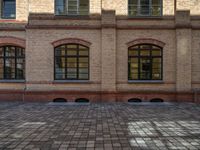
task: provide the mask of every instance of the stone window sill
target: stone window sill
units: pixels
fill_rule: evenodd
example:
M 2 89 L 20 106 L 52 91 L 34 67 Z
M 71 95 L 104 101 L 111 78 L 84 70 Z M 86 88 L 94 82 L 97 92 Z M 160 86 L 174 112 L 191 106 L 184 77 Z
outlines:
M 164 84 L 164 81 L 162 80 L 129 80 L 128 83 L 132 84 L 130 83 L 134 84 L 138 83 L 145 84 Z
M 60 84 L 64 83 L 62 84 L 68 83 L 81 84 L 88 84 L 93 83 L 91 81 L 87 80 L 55 80 L 52 82 L 56 84 L 57 83 L 62 83 Z
M 25 80 L 0 80 L 0 83 L 25 83 Z

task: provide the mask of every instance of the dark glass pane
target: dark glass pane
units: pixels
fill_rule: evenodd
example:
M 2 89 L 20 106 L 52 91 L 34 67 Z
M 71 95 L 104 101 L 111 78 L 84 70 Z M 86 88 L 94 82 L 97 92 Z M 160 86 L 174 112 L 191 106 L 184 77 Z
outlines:
M 75 49 L 68 49 L 67 51 L 67 55 L 72 56 L 78 55 L 77 54 L 77 50 Z
M 58 56 L 64 56 L 65 54 L 66 49 L 65 51 L 65 45 L 63 45 L 58 47 L 55 49 L 55 55 Z
M 16 79 L 24 79 L 24 75 L 25 65 L 25 59 L 17 59 L 16 72 Z
M 25 52 L 23 48 L 21 48 L 17 47 L 16 50 L 16 52 L 17 56 L 21 57 L 25 57 Z
M 79 0 L 79 14 L 82 15 L 88 15 L 89 11 L 89 0 Z
M 67 78 L 70 79 L 77 79 L 77 68 L 67 68 Z
M 161 67 L 161 58 L 153 58 L 152 61 L 152 68 L 156 69 L 160 69 Z
M 140 79 L 142 79 L 146 80 L 151 79 L 151 66 L 150 59 L 145 58 L 141 58 L 140 61 Z
M 15 57 L 15 47 L 14 47 L 9 46 L 5 47 L 5 56 L 8 57 Z
M 78 0 L 68 0 L 68 5 L 67 6 L 68 10 L 68 14 L 71 15 L 73 15 L 78 13 Z
M 140 52 L 140 56 L 150 56 L 150 50 L 141 50 Z
M 140 0 L 140 15 L 150 15 L 150 0 Z
M 161 14 L 162 7 L 161 4 L 161 0 L 152 0 L 152 16 L 160 16 Z
M 155 51 L 153 48 L 152 52 L 152 56 L 161 56 L 162 55 L 161 50 L 159 50 L 155 49 Z
M 4 48 L 2 47 L 0 47 L 0 57 L 3 57 L 4 55 Z
M 0 58 L 0 79 L 3 79 L 4 77 L 4 63 L 3 58 Z
M 69 68 L 73 68 L 77 67 L 77 58 L 67 58 L 67 67 Z
M 129 50 L 129 56 L 138 56 L 138 50 Z
M 56 74 L 55 77 L 56 79 L 61 80 L 62 80 L 66 79 L 65 74 Z
M 16 14 L 16 4 L 15 0 L 3 0 L 3 4 L 2 8 L 3 6 L 2 13 L 3 18 L 15 18 Z
M 86 63 L 90 62 L 89 61 L 88 57 L 82 57 L 84 58 L 79 58 L 79 62 Z
M 15 59 L 12 59 L 8 58 L 10 59 L 5 59 L 5 79 L 15 79 Z
M 80 73 L 79 74 L 79 79 L 83 80 L 87 80 L 89 77 L 89 75 L 88 74 Z
M 56 66 L 55 70 L 56 74 L 65 74 L 65 58 L 63 57 L 59 57 L 55 59 L 55 66 Z

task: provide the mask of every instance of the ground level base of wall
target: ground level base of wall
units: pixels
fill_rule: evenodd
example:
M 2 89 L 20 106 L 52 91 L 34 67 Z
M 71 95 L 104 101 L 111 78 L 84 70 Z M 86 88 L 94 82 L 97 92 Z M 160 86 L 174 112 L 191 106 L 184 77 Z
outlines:
M 165 101 L 166 102 L 191 102 L 200 103 L 200 98 L 198 98 L 198 94 L 194 94 L 193 92 L 184 92 L 180 93 L 174 92 L 126 92 L 86 92 L 80 91 L 82 92 L 74 91 L 70 91 L 72 92 L 66 91 L 16 91 L 0 91 L 0 101 L 14 101 L 35 102 L 51 102 L 55 99 L 60 98 L 65 99 L 69 102 L 73 102 L 77 99 L 83 98 L 87 99 L 91 102 L 128 102 L 128 100 L 133 99 L 139 99 L 145 102 L 147 102 L 153 99 L 161 99 Z

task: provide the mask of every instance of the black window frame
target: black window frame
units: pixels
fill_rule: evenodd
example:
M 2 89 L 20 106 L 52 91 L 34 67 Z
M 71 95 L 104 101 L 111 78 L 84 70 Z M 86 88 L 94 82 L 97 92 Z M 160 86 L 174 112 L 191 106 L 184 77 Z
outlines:
M 130 1 L 132 0 L 128 0 L 128 16 L 131 18 L 146 18 L 144 17 L 153 18 L 159 18 L 163 16 L 163 0 L 160 0 L 160 7 L 161 11 L 160 9 L 160 15 L 152 15 L 153 5 L 152 4 L 152 0 L 149 0 L 150 5 L 149 8 L 149 15 L 142 15 L 141 12 L 140 8 L 141 10 L 140 1 L 142 0 L 137 0 L 137 14 L 135 15 L 131 15 L 130 12 L 131 12 L 130 7 Z
M 144 43 L 143 44 L 139 44 L 128 47 L 128 80 L 131 81 L 162 81 L 163 79 L 163 48 L 159 46 L 154 44 Z M 150 75 L 151 77 L 148 79 L 141 79 L 140 76 L 141 72 L 140 71 L 141 65 L 140 67 L 140 62 L 141 58 L 145 58 L 150 59 L 150 68 L 151 66 Z M 153 74 L 152 66 L 153 62 L 153 58 L 160 58 L 161 60 L 161 62 L 160 67 L 161 65 L 160 72 L 160 79 L 154 79 L 152 78 Z M 138 60 L 138 78 L 136 79 L 132 78 L 131 75 L 132 77 L 130 65 L 131 58 L 137 58 Z M 141 50 L 145 50 L 143 49 L 141 49 L 140 46 L 142 46 L 146 45 L 150 46 L 149 52 L 150 50 L 150 56 L 141 56 L 140 53 Z M 138 56 L 131 56 L 129 55 L 129 51 L 134 47 L 135 47 L 138 46 Z M 158 48 L 160 51 L 161 55 L 159 56 L 152 56 L 152 48 L 153 46 Z M 147 50 L 149 49 L 144 49 Z
M 89 81 L 90 77 L 90 48 L 87 46 L 81 44 L 73 43 L 66 43 L 68 44 L 64 44 L 54 47 L 54 80 L 57 81 Z M 77 68 L 76 66 L 77 75 L 76 73 L 76 78 L 67 78 L 67 68 L 66 63 L 67 65 L 67 61 L 66 59 L 69 58 L 76 58 L 77 61 L 76 62 Z M 56 56 L 56 50 L 58 47 L 65 46 L 65 54 L 67 50 L 66 47 L 68 45 L 76 45 L 77 47 L 77 55 L 69 55 L 69 57 L 66 53 L 64 56 Z M 63 58 L 61 57 L 65 58 L 65 78 L 63 79 L 56 78 L 56 58 Z M 88 58 L 88 66 L 87 71 L 88 71 L 87 73 L 88 77 L 87 79 L 83 79 L 79 78 L 79 58 Z M 83 46 L 83 47 L 87 48 L 88 52 L 88 55 L 86 56 L 80 56 L 79 53 L 80 49 L 79 46 Z
M 68 13 L 67 9 L 68 9 L 66 6 L 66 1 L 67 1 L 69 0 L 64 0 L 64 14 L 57 14 L 56 11 L 57 13 L 56 9 L 57 11 L 56 7 L 57 9 L 56 1 L 58 0 L 54 0 L 54 15 L 57 16 L 71 16 L 69 17 L 78 16 L 89 16 L 90 12 L 90 0 L 88 0 L 88 9 L 87 14 L 80 14 L 80 8 L 79 10 L 80 5 L 80 1 L 79 3 L 80 0 L 76 0 L 78 1 L 77 4 L 77 12 L 79 13 L 75 14 L 72 14 Z
M 3 61 L 3 78 L 0 78 L 0 82 L 2 80 L 25 80 L 25 48 L 19 46 L 7 45 L 3 45 L 5 46 L 0 46 L 0 48 L 3 48 L 3 56 L 0 56 L 0 59 L 4 60 Z M 15 78 L 7 78 L 6 75 L 7 77 L 6 72 L 6 59 L 13 59 L 15 63 Z M 23 77 L 19 78 L 17 78 L 17 60 L 19 60 L 22 59 L 24 63 L 23 66 L 24 64 Z M 6 56 L 6 47 L 14 47 L 15 49 L 15 56 Z M 19 56 L 19 54 L 17 52 L 17 48 L 20 48 L 23 52 L 24 55 L 23 56 Z M 11 74 L 10 76 L 12 76 Z
M 15 1 L 15 16 L 13 17 L 5 17 L 4 14 L 4 9 L 5 5 L 4 7 L 5 3 L 4 5 L 5 1 L 6 0 L 2 0 L 1 2 L 0 13 L 0 19 L 16 19 L 16 0 L 12 0 Z

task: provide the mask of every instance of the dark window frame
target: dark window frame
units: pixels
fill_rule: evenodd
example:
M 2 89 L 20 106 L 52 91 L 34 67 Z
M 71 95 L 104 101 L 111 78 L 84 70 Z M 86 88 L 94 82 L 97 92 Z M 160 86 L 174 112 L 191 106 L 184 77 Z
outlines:
M 4 60 L 3 61 L 3 78 L 0 78 L 0 82 L 2 80 L 12 80 L 10 81 L 15 80 L 24 80 L 25 78 L 25 49 L 21 47 L 17 46 L 9 45 L 3 45 L 5 46 L 0 46 L 0 48 L 3 48 L 3 56 L 0 56 L 0 59 Z M 15 63 L 15 68 L 14 66 L 15 72 L 15 78 L 6 78 L 6 70 L 5 72 L 6 68 L 6 59 L 13 59 Z M 19 60 L 22 59 L 24 61 L 23 76 L 22 78 L 17 78 L 17 60 Z M 15 56 L 6 56 L 6 47 L 14 47 L 15 49 Z M 23 50 L 24 56 L 19 56 L 17 52 L 17 48 L 21 48 L 19 49 Z
M 64 44 L 54 47 L 54 80 L 57 81 L 88 81 L 90 78 L 90 48 L 87 46 L 81 44 L 73 43 L 66 43 L 68 44 Z M 77 47 L 77 55 L 72 55 L 70 56 L 69 54 L 69 56 L 65 54 L 64 56 L 56 56 L 56 50 L 58 47 L 65 46 L 65 52 L 67 51 L 66 48 L 67 45 L 76 45 Z M 77 75 L 76 73 L 76 78 L 67 78 L 67 68 L 66 63 L 67 65 L 67 61 L 66 59 L 69 58 L 76 58 L 77 61 L 76 62 L 77 68 L 76 66 Z M 65 77 L 64 79 L 60 79 L 56 78 L 56 58 L 65 58 Z M 88 58 L 88 71 L 87 69 L 88 73 L 87 71 L 88 78 L 87 79 L 83 79 L 79 78 L 79 58 Z M 79 53 L 79 46 L 83 46 L 83 47 L 87 48 L 88 52 L 88 55 L 86 56 L 80 56 Z
M 142 44 L 138 44 L 128 47 L 128 80 L 131 81 L 162 81 L 163 79 L 163 48 L 159 46 L 154 44 L 144 43 Z M 140 71 L 141 65 L 140 67 L 140 62 L 141 58 L 145 58 L 150 59 L 151 70 L 150 71 L 150 77 L 151 75 L 150 79 L 141 79 L 140 76 L 141 72 Z M 152 73 L 153 71 L 152 70 L 153 58 L 159 58 L 161 59 L 161 63 L 160 66 L 161 64 L 160 72 L 161 76 L 160 74 L 160 79 L 153 79 L 152 77 L 153 73 Z M 131 77 L 132 73 L 131 75 L 130 62 L 131 58 L 137 58 L 138 60 L 138 78 L 136 79 L 134 79 Z M 140 51 L 144 49 L 139 48 L 141 47 L 139 46 L 145 46 L 143 45 L 147 45 L 151 47 L 150 50 L 149 48 L 150 52 L 150 56 L 140 56 Z M 130 52 L 131 48 L 135 47 L 138 46 L 138 56 L 130 56 L 129 54 L 129 50 Z M 159 48 L 161 55 L 159 56 L 152 56 L 152 48 L 153 46 Z M 146 50 L 147 50 L 149 49 L 145 49 Z
M 3 0 L 1 1 L 0 10 L 0 19 L 16 19 L 16 0 L 14 0 L 15 2 L 15 16 L 13 17 L 5 17 L 4 14 L 4 5 L 5 1 L 4 3 L 5 0 Z
M 130 7 L 130 0 L 128 0 L 128 16 L 132 18 L 146 18 L 144 17 L 153 18 L 158 18 L 163 16 L 163 0 L 160 0 L 160 7 L 161 11 L 160 9 L 160 15 L 152 15 L 153 5 L 152 4 L 152 0 L 149 0 L 150 5 L 149 8 L 149 15 L 141 15 L 141 11 L 140 8 L 141 10 L 140 1 L 142 0 L 137 0 L 137 14 L 135 15 L 131 15 L 130 12 L 131 11 L 129 7 Z
M 90 12 L 90 0 L 88 0 L 88 10 L 87 14 L 80 14 L 79 6 L 81 6 L 79 4 L 81 3 L 79 1 L 81 0 L 76 0 L 78 1 L 77 4 L 78 5 L 77 10 L 78 13 L 76 14 L 72 14 L 68 13 L 67 9 L 69 8 L 66 8 L 66 1 L 67 1 L 69 0 L 64 0 L 64 12 L 66 13 L 62 14 L 58 14 L 56 13 L 56 9 L 57 5 L 56 4 L 56 0 L 54 0 L 54 15 L 57 16 L 68 16 L 72 17 L 75 16 L 89 16 Z

